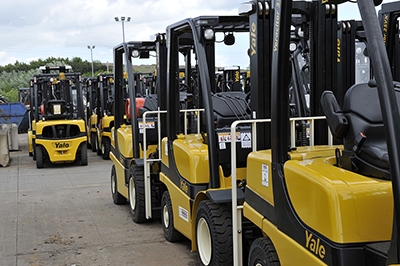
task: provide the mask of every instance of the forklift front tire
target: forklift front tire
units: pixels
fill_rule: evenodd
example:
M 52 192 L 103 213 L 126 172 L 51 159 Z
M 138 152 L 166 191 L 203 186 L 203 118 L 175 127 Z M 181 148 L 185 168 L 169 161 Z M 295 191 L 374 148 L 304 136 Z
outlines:
M 233 263 L 232 256 L 233 258 L 233 240 L 231 226 L 232 228 L 232 216 L 230 208 L 225 204 L 217 204 L 205 199 L 199 204 L 196 215 L 196 223 L 195 227 L 196 231 L 196 236 L 197 252 L 200 260 L 203 265 L 232 265 Z
M 271 240 L 267 237 L 262 237 L 255 240 L 254 240 L 250 248 L 248 261 L 248 265 L 272 266 L 279 266 L 280 264 L 278 256 L 274 246 Z
M 135 223 L 142 223 L 146 221 L 145 212 L 145 202 L 144 179 L 144 171 L 143 167 L 133 164 L 130 169 L 129 188 L 129 199 L 132 218 Z
M 111 143 L 109 138 L 108 137 L 104 137 L 102 140 L 102 148 L 101 146 L 102 154 L 102 158 L 105 160 L 109 159 L 109 155 L 111 147 Z

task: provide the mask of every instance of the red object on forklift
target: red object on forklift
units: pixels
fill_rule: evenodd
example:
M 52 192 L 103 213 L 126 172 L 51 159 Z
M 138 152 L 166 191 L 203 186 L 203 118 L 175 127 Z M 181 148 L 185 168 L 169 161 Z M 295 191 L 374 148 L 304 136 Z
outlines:
M 138 118 L 139 116 L 139 109 L 144 107 L 145 99 L 146 98 L 136 98 L 136 114 Z M 131 118 L 130 107 L 130 100 L 128 97 L 126 100 L 125 107 L 125 111 L 128 119 L 130 120 L 132 117 Z

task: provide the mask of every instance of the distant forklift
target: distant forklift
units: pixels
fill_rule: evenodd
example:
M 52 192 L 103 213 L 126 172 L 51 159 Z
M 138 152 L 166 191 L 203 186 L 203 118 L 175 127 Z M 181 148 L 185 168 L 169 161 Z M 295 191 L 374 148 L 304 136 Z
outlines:
M 78 160 L 81 165 L 88 165 L 86 142 L 87 142 L 86 129 L 84 114 L 81 78 L 80 73 L 70 73 L 68 65 L 58 67 L 42 67 L 42 74 L 35 74 L 33 81 L 33 91 L 35 108 L 34 109 L 34 117 L 35 125 L 31 128 L 35 130 L 35 137 L 33 145 L 35 154 L 37 168 L 43 168 L 45 162 L 58 163 L 72 162 Z
M 92 152 L 97 152 L 97 146 L 96 139 L 97 141 L 96 132 L 97 134 L 96 126 L 98 122 L 97 109 L 96 111 L 97 105 L 98 98 L 97 100 L 97 78 L 91 77 L 85 80 L 87 104 L 86 111 L 87 136 L 88 140 L 88 148 L 92 148 Z
M 114 99 L 114 83 L 113 74 L 99 74 L 97 78 L 96 100 L 96 106 L 95 113 L 97 117 L 96 130 L 95 139 L 95 143 L 97 154 L 101 156 L 104 160 L 109 159 L 109 154 L 111 147 L 111 129 L 114 125 L 113 107 Z
M 122 43 L 114 48 L 114 76 L 115 80 L 114 109 L 114 127 L 112 131 L 110 158 L 113 162 L 111 173 L 111 189 L 114 204 L 121 204 L 129 200 L 133 222 L 140 223 L 160 216 L 160 183 L 158 177 L 159 162 L 150 162 L 150 173 L 145 177 L 144 153 L 150 159 L 159 157 L 158 143 L 159 135 L 165 133 L 157 132 L 157 125 L 159 121 L 159 116 L 148 116 L 146 123 L 143 122 L 143 116 L 146 111 L 158 111 L 160 107 L 166 109 L 159 103 L 160 99 L 165 99 L 166 47 L 165 34 L 156 34 L 156 41 Z M 148 58 L 151 52 L 155 52 L 157 63 L 155 88 L 151 85 L 149 90 L 145 90 L 141 85 L 139 76 L 133 72 L 133 61 Z M 144 127 L 147 131 L 146 142 L 143 135 Z M 126 67 L 127 76 L 124 75 Z

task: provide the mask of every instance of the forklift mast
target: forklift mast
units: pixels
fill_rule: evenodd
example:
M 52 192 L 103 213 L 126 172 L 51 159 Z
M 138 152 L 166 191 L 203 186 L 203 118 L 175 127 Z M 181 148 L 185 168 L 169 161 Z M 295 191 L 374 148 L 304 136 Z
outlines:
M 87 116 L 89 118 L 91 116 L 94 111 L 94 109 L 96 106 L 96 99 L 97 95 L 96 91 L 97 85 L 97 79 L 91 77 L 86 80 L 86 96 L 88 100 L 89 105 L 88 103 Z
M 137 106 L 136 107 L 137 88 L 134 81 L 134 74 L 132 66 L 133 59 L 138 58 L 149 58 L 149 51 L 156 51 L 160 55 L 165 55 L 165 38 L 164 34 L 158 34 L 155 41 L 137 42 L 129 42 L 120 44 L 114 48 L 114 68 L 115 88 L 114 119 L 115 131 L 122 126 L 125 122 L 124 116 L 126 115 L 124 107 L 126 99 L 129 98 L 130 104 L 129 103 L 130 112 L 132 115 L 129 122 L 132 129 L 133 158 L 140 158 L 139 135 L 139 127 L 136 114 Z M 157 75 L 156 90 L 162 92 L 163 80 L 163 70 L 158 69 L 165 64 L 159 62 L 162 58 L 157 57 L 157 67 L 156 71 Z M 126 69 L 128 77 L 128 83 L 126 86 L 126 80 L 124 77 L 124 64 L 126 64 Z M 161 97 L 157 97 L 157 101 L 166 101 Z
M 320 104 L 320 99 L 323 91 L 326 90 L 336 91 L 338 86 L 337 75 L 337 5 L 321 5 L 317 2 L 313 1 L 310 19 L 310 59 L 311 63 L 310 72 L 311 79 L 310 86 L 311 93 L 310 102 L 310 106 L 311 116 L 319 116 L 324 114 Z M 314 132 L 315 136 L 315 144 L 327 144 L 327 126 L 325 121 L 316 121 L 316 127 Z
M 399 38 L 400 30 L 399 22 L 400 12 L 400 2 L 394 2 L 382 4 L 382 8 L 379 12 L 380 21 L 383 37 L 384 43 L 386 47 L 389 59 L 391 70 L 392 75 L 394 80 L 399 81 L 400 79 L 400 36 Z
M 100 122 L 101 118 L 102 118 L 106 115 L 111 115 L 112 111 L 109 107 L 110 103 L 113 101 L 114 93 L 114 87 L 113 74 L 99 74 L 97 78 L 97 97 L 98 101 L 97 108 L 98 121 Z
M 196 54 L 197 62 L 197 80 L 198 86 L 193 87 L 193 102 L 195 108 L 203 108 L 203 124 L 208 150 L 209 162 L 209 188 L 220 188 L 218 157 L 218 143 L 214 120 L 214 108 L 212 95 L 216 93 L 215 70 L 215 32 L 224 32 L 227 37 L 231 32 L 249 32 L 248 18 L 239 16 L 203 16 L 190 19 L 182 20 L 167 27 L 168 53 L 167 94 L 167 104 L 168 144 L 169 154 L 173 154 L 173 143 L 179 132 L 180 124 L 180 95 L 178 91 L 180 86 L 179 81 L 179 60 L 178 56 L 185 44 L 192 46 Z M 174 158 L 169 155 L 169 166 L 175 165 Z M 185 77 L 189 78 L 191 75 L 185 73 Z M 213 35 L 207 35 L 210 31 Z
M 150 50 L 155 50 L 155 46 L 154 42 L 129 42 L 127 43 L 123 43 L 114 48 L 114 60 L 115 68 L 114 66 L 115 88 L 115 129 L 118 129 L 124 122 L 125 111 L 123 107 L 125 98 L 125 81 L 123 72 L 124 64 L 125 62 L 128 79 L 128 96 L 130 100 L 130 113 L 135 115 L 136 111 L 136 88 L 133 79 L 134 75 L 132 67 L 132 59 L 133 53 L 139 53 L 134 57 L 140 57 L 141 52 L 146 53 Z M 139 140 L 139 130 L 136 116 L 132 115 L 131 118 L 133 153 L 133 158 L 140 158 L 139 142 L 134 140 Z
M 42 67 L 43 74 L 35 74 L 33 79 L 34 101 L 39 108 L 39 101 L 44 107 L 44 114 L 39 114 L 40 109 L 35 107 L 35 120 L 38 121 L 42 118 L 47 119 L 53 119 L 62 116 L 69 119 L 75 119 L 79 118 L 84 119 L 84 112 L 82 92 L 82 85 L 80 73 L 69 73 L 66 67 L 64 66 L 60 67 Z M 52 71 L 60 71 L 60 73 L 49 73 Z M 57 110 L 54 109 L 56 106 Z
M 250 33 L 250 46 L 249 50 L 250 64 L 250 88 L 251 100 L 250 105 L 252 112 L 252 118 L 256 119 L 270 118 L 271 93 L 270 84 L 271 58 L 272 20 L 273 14 L 272 12 L 271 1 L 255 1 L 242 4 L 239 8 L 239 15 L 249 15 Z M 257 149 L 266 149 L 271 147 L 271 141 L 269 137 L 271 128 L 269 124 L 265 124 L 257 126 Z M 258 75 L 255 73 L 268 73 L 264 75 Z

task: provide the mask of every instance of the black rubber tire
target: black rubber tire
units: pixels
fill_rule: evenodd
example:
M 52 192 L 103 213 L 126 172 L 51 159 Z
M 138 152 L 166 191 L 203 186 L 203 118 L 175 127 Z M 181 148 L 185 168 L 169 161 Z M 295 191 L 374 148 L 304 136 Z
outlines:
M 129 183 L 128 187 L 129 195 L 130 208 L 132 216 L 133 221 L 136 223 L 142 223 L 147 221 L 145 214 L 145 204 L 144 171 L 144 167 L 133 164 L 130 169 L 129 175 Z
M 274 246 L 271 240 L 267 237 L 261 237 L 263 238 L 258 238 L 254 240 L 250 248 L 248 261 L 248 265 L 251 266 L 255 265 L 266 266 L 279 266 L 280 264 L 278 256 Z
M 198 256 L 202 265 L 233 265 L 233 248 L 232 225 L 232 216 L 231 209 L 225 204 L 217 204 L 205 199 L 199 204 L 196 215 L 195 234 L 196 237 L 197 251 Z M 204 237 L 204 232 L 207 232 L 204 228 L 208 229 L 209 236 Z
M 44 166 L 44 152 L 42 146 L 37 146 L 35 147 L 36 161 L 36 165 L 38 169 L 43 168 Z
M 96 136 L 95 140 L 97 155 L 100 156 L 102 155 L 102 152 L 101 147 L 98 140 L 97 135 L 96 133 Z
M 33 160 L 36 161 L 36 145 L 34 139 L 32 144 L 33 148 Z
M 86 146 L 85 142 L 83 145 L 82 143 L 79 149 L 80 161 L 80 165 L 83 166 L 87 166 L 88 164 L 87 148 L 85 148 Z
M 126 203 L 126 198 L 121 195 L 118 191 L 117 179 L 115 167 L 116 166 L 112 165 L 111 174 L 111 188 L 113 203 L 117 205 L 121 205 Z
M 97 140 L 96 135 L 96 133 L 93 133 L 92 131 L 91 136 L 91 144 L 92 152 L 96 152 L 97 151 L 96 142 L 96 138 Z
M 109 155 L 111 147 L 111 142 L 109 138 L 107 137 L 103 137 L 102 140 L 102 145 L 101 149 L 102 153 L 102 157 L 104 160 L 108 160 L 109 159 Z
M 90 138 L 90 136 L 87 136 L 86 148 L 89 149 L 93 148 L 92 147 L 91 143 L 89 142 Z M 87 133 L 90 134 L 92 133 Z
M 163 226 L 164 235 L 166 240 L 170 242 L 175 242 L 183 239 L 184 237 L 181 233 L 174 228 L 174 222 L 172 205 L 169 192 L 165 191 L 162 196 L 161 201 L 161 219 Z

